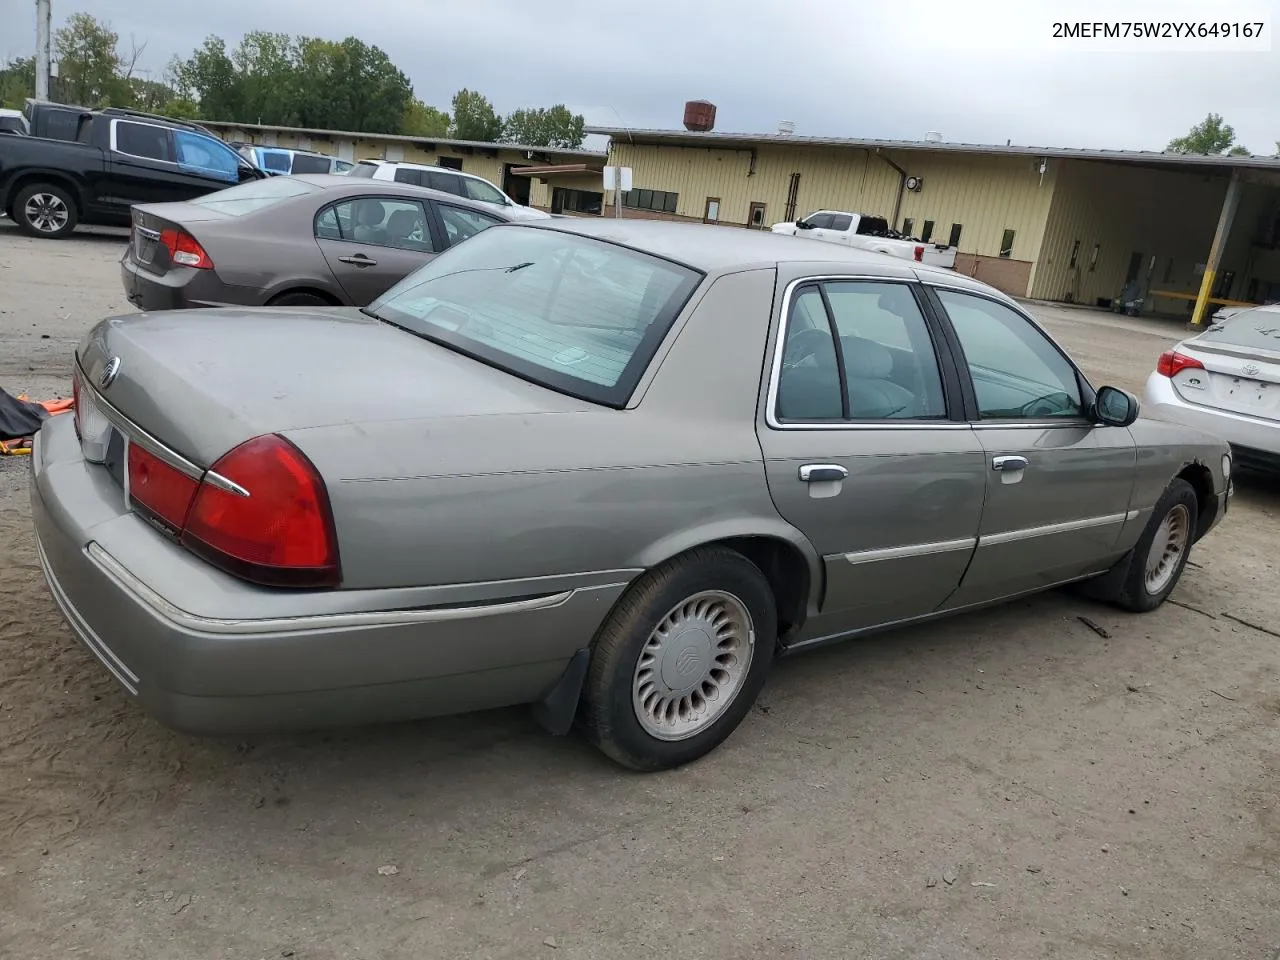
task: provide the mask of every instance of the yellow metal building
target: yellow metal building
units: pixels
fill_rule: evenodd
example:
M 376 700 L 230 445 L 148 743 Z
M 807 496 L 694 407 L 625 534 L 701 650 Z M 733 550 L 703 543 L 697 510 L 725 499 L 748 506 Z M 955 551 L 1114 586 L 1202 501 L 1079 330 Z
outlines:
M 683 219 L 762 229 L 821 208 L 883 216 L 905 234 L 958 246 L 957 268 L 1019 297 L 1106 305 L 1132 280 L 1146 293 L 1146 310 L 1178 315 L 1189 313 L 1204 282 L 1211 248 L 1233 177 L 1238 185 L 1219 264 L 1209 269 L 1208 299 L 1212 302 L 1280 300 L 1280 157 L 1189 157 L 1158 153 L 843 139 L 682 131 L 588 128 L 610 137 L 609 163 L 633 168 L 633 190 L 623 199 L 623 215 Z
M 378 159 L 452 167 L 487 179 L 521 203 L 558 213 L 599 213 L 602 200 L 602 168 L 606 156 L 603 152 L 435 138 L 429 138 L 253 124 L 201 121 L 202 125 L 229 142 L 312 150 L 347 160 Z

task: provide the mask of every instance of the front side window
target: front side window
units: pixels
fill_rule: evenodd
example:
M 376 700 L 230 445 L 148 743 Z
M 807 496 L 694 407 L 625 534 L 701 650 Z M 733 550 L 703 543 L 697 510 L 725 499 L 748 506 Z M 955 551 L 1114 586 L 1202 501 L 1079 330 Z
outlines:
M 501 205 L 506 205 L 506 199 L 502 193 L 485 181 L 465 177 L 461 179 L 464 185 L 467 196 L 472 200 Z
M 340 239 L 346 241 L 420 252 L 435 252 L 422 204 L 417 200 L 385 198 L 360 198 L 337 203 L 318 214 L 315 222 L 316 236 L 322 239 Z
M 176 129 L 172 135 L 180 168 L 198 174 L 232 182 L 237 182 L 241 165 L 240 159 L 234 150 L 225 144 L 210 137 Z
M 938 294 L 960 342 L 972 380 L 981 419 L 1035 419 L 1078 418 L 1084 415 L 1080 388 L 1074 368 L 1053 343 L 1030 322 L 1011 308 L 983 297 L 939 289 Z
M 168 162 L 173 161 L 169 128 L 147 124 L 116 120 L 114 130 L 114 147 L 116 151 L 135 157 Z
M 260 149 L 258 153 L 260 168 L 266 172 L 280 175 L 290 173 L 290 158 L 288 154 L 280 150 Z
M 483 230 L 502 222 L 497 218 L 472 210 L 459 207 L 446 203 L 439 203 L 437 206 L 445 229 L 448 245 L 452 246 L 473 236 Z
M 692 269 L 600 240 L 549 230 L 505 225 L 484 231 L 415 271 L 370 305 L 370 311 L 386 321 L 551 389 L 609 406 L 624 407 L 669 328 L 703 276 Z
M 802 287 L 793 299 L 778 387 L 778 417 L 785 420 L 844 420 L 855 421 L 945 419 L 947 412 L 939 366 L 927 323 L 909 287 L 902 284 L 855 281 L 833 281 Z
M 817 212 L 804 219 L 808 227 L 815 229 L 826 229 L 831 227 L 833 219 L 833 214 L 824 212 Z

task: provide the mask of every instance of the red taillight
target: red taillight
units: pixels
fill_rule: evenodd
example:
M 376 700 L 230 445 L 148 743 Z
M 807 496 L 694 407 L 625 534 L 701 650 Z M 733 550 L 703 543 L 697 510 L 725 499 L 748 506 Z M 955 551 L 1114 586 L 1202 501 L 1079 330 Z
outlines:
M 189 509 L 198 487 L 198 481 L 174 468 L 135 443 L 129 445 L 127 461 L 130 497 L 134 504 L 175 534 L 183 529 Z
M 201 269 L 210 269 L 214 266 L 207 254 L 193 236 L 181 229 L 166 229 L 161 231 L 160 242 L 168 250 L 171 263 Z
M 182 543 L 215 565 L 247 580 L 274 586 L 313 587 L 337 586 L 341 579 L 334 525 L 324 481 L 304 454 L 281 436 L 269 435 L 250 440 L 229 452 L 209 469 L 239 491 L 205 477 L 187 516 Z
M 924 248 L 921 244 L 914 247 L 914 260 L 917 262 L 922 262 L 923 258 Z
M 1175 350 L 1169 350 L 1160 355 L 1156 368 L 1157 373 L 1166 377 L 1172 378 L 1182 371 L 1189 369 L 1204 369 L 1204 365 L 1197 359 L 1180 353 Z

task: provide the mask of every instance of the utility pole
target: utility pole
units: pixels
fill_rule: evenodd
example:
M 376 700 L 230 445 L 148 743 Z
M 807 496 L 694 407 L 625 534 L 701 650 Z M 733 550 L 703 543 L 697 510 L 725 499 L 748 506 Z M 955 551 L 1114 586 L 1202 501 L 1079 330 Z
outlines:
M 36 16 L 37 24 L 35 67 L 35 98 L 39 101 L 48 101 L 50 97 L 51 41 L 51 0 L 36 0 Z

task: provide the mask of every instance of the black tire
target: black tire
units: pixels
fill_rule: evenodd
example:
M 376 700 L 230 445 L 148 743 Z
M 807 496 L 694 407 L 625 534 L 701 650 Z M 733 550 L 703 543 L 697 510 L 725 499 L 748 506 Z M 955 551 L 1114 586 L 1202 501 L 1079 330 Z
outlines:
M 668 769 L 697 760 L 721 744 L 746 717 L 769 673 L 776 652 L 777 632 L 775 600 L 768 582 L 757 566 L 740 554 L 725 547 L 701 547 L 647 572 L 621 599 L 604 624 L 593 649 L 579 714 L 586 736 L 611 759 L 638 772 Z M 703 728 L 680 740 L 663 739 L 644 729 L 633 703 L 633 685 L 642 652 L 660 623 L 698 595 L 710 592 L 726 595 L 736 601 L 750 618 L 750 633 L 742 649 L 751 651 L 750 665 L 739 677 L 728 705 Z M 702 700 L 705 709 L 715 709 L 701 687 L 689 694 Z M 704 647 L 719 664 L 722 646 Z M 669 652 L 662 663 L 677 664 L 683 656 Z
M 70 235 L 79 221 L 79 211 L 75 200 L 69 192 L 62 187 L 51 183 L 34 183 L 23 187 L 13 199 L 12 216 L 19 229 L 29 235 L 46 239 L 60 239 Z M 34 209 L 28 209 L 35 199 Z
M 320 296 L 305 292 L 293 292 L 279 295 L 268 303 L 269 306 L 333 306 L 332 302 Z
M 1134 612 L 1150 612 L 1161 606 L 1176 587 L 1188 561 L 1198 522 L 1198 502 L 1195 491 L 1189 483 L 1180 478 L 1174 478 L 1157 503 L 1145 528 L 1128 559 L 1128 566 L 1110 600 L 1119 607 Z M 1170 575 L 1154 591 L 1149 587 L 1146 574 L 1148 557 L 1153 542 L 1165 519 L 1177 514 L 1177 522 L 1185 525 L 1183 546 L 1173 560 L 1174 566 Z

